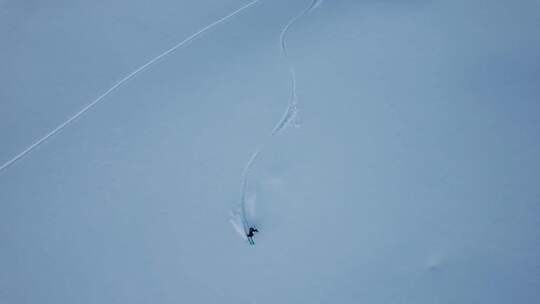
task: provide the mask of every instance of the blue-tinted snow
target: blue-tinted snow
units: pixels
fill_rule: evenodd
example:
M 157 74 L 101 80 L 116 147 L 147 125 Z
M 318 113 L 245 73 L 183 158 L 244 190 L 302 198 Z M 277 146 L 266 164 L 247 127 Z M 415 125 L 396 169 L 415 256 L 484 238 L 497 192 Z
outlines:
M 281 53 L 279 36 L 285 25 L 313 1 L 263 0 L 208 32 L 130 80 L 79 119 L 0 174 L 0 303 L 534 303 L 540 301 L 540 233 L 539 227 L 540 133 L 540 39 L 537 1 L 379 1 L 325 0 L 287 32 L 288 56 L 296 71 L 300 128 L 288 128 L 267 139 L 287 107 L 291 88 L 289 68 Z M 0 163 L 4 163 L 49 132 L 138 67 L 209 24 L 250 2 L 237 0 L 159 1 L 54 1 L 8 0 L 0 1 Z M 229 223 L 229 213 L 240 202 L 243 167 L 261 143 L 265 143 L 250 172 L 249 195 L 256 200 L 256 221 L 261 231 L 253 248 L 240 239 Z

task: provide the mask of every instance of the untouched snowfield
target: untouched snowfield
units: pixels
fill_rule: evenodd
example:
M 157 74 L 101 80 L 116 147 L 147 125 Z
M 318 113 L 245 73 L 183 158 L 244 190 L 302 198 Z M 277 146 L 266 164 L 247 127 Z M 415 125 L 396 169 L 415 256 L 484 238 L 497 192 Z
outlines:
M 0 303 L 232 303 L 237 304 L 314 303 L 540 303 L 540 2 L 535 0 L 512 1 L 348 0 L 174 0 L 94 0 L 0 0 Z M 261 229 L 252 247 L 240 235 L 243 219 Z

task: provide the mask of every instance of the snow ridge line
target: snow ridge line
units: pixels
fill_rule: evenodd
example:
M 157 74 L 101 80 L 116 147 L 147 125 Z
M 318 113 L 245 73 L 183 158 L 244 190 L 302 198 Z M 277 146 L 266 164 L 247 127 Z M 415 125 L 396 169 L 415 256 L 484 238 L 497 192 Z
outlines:
M 294 67 L 290 62 L 288 54 L 288 50 L 286 40 L 286 36 L 293 25 L 321 4 L 323 0 L 313 0 L 310 5 L 289 21 L 282 30 L 280 34 L 280 42 L 282 55 L 289 67 L 289 71 L 291 78 L 291 93 L 289 99 L 288 105 L 282 117 L 272 130 L 271 135 L 275 135 L 282 130 L 298 119 L 298 99 L 296 89 L 296 75 Z
M 250 2 L 229 14 L 209 24 L 175 45 L 139 67 L 116 83 L 98 97 L 48 133 L 6 162 L 0 166 L 0 173 L 15 163 L 47 140 L 61 131 L 72 122 L 84 114 L 123 84 L 161 59 L 172 53 L 183 46 L 194 40 L 203 33 L 233 17 L 261 0 L 255 0 Z

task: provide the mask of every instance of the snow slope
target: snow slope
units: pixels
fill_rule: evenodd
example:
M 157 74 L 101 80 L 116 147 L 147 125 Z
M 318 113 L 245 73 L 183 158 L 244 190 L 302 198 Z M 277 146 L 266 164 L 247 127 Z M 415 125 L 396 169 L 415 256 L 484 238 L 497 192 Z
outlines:
M 539 231 L 540 113 L 540 39 L 537 1 L 379 1 L 325 0 L 287 30 L 287 61 L 283 56 L 280 35 L 285 26 L 314 1 L 261 0 L 136 75 L 62 130 L 0 173 L 0 303 L 534 303 L 540 301 Z M 251 2 L 238 0 L 158 1 L 4 0 L 0 2 L 0 143 L 0 163 L 5 163 L 89 104 L 121 79 L 189 36 Z M 254 246 L 247 245 L 229 224 L 230 214 L 244 194 L 256 211 L 249 211 L 261 231 Z M 300 128 L 284 128 L 269 137 L 290 104 L 291 84 L 290 65 L 294 66 Z M 247 192 L 242 194 L 242 171 L 259 145 L 264 145 L 251 167 Z

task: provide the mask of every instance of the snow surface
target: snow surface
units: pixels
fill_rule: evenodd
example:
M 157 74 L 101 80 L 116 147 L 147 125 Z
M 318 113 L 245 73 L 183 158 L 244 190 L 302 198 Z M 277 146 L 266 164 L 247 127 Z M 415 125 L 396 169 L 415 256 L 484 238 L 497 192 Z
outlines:
M 540 22 L 538 1 L 324 0 L 260 0 L 135 75 L 74 121 L 0 172 L 0 303 L 519 303 L 540 303 L 540 159 Z M 235 0 L 94 0 L 0 0 L 0 164 L 4 164 L 74 115 L 135 70 L 204 28 L 251 2 Z M 231 215 L 244 199 L 248 215 L 261 230 L 250 247 L 230 224 Z M 271 135 L 286 115 L 294 95 L 294 119 L 302 122 L 297 129 L 288 123 Z M 315 7 L 286 30 L 287 59 L 280 36 L 288 23 L 315 2 Z M 245 165 L 257 150 L 245 193 L 242 189 Z M 296 93 L 292 94 L 290 66 L 295 70 Z

